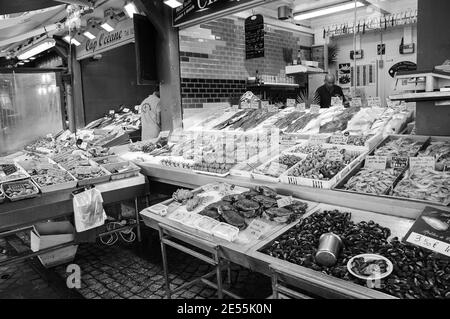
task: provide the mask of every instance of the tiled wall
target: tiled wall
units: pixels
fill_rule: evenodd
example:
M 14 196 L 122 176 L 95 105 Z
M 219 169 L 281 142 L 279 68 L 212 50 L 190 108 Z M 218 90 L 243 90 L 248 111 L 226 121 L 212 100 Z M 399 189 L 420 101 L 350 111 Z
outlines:
M 275 75 L 284 75 L 285 63 L 283 59 L 283 47 L 291 47 L 295 53 L 300 46 L 310 46 L 312 42 L 312 37 L 275 28 L 269 25 L 265 25 L 265 57 L 261 58 L 245 60 L 245 51 L 244 20 L 236 18 L 222 18 L 180 31 L 180 55 L 182 86 L 182 102 L 184 108 L 195 108 L 202 107 L 203 103 L 227 102 L 244 93 L 246 89 L 245 85 L 247 77 L 256 75 L 256 69 L 260 74 Z

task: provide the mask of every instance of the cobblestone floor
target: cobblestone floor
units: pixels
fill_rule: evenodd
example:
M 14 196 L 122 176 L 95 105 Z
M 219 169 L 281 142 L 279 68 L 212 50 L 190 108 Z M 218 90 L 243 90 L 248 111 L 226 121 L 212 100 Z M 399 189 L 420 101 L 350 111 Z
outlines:
M 165 296 L 163 272 L 158 242 L 154 233 L 147 233 L 145 244 L 117 244 L 113 246 L 106 246 L 102 244 L 84 244 L 80 245 L 74 262 L 81 267 L 81 288 L 77 290 L 84 298 L 103 299 L 159 299 Z M 53 289 L 55 279 L 44 279 L 25 262 L 1 271 L 0 275 L 9 274 L 5 279 L 0 279 L 0 298 L 67 298 L 67 296 L 61 296 L 61 290 Z M 230 290 L 245 298 L 265 298 L 271 293 L 270 280 L 266 277 L 233 264 L 232 269 L 232 286 Z M 172 288 L 177 287 L 190 280 L 210 271 L 209 265 L 181 252 L 168 248 L 168 259 Z M 217 298 L 216 291 L 206 286 L 198 284 L 174 294 L 173 298 Z M 65 264 L 52 269 L 50 273 L 57 273 L 60 287 L 65 281 L 67 276 Z

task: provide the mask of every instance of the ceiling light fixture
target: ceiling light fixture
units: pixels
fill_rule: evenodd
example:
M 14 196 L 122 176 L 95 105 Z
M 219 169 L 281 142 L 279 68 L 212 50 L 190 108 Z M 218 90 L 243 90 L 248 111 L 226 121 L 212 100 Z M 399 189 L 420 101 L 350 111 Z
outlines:
M 351 2 L 348 2 L 334 6 L 325 7 L 297 14 L 294 14 L 294 19 L 297 20 L 302 20 L 309 19 L 321 16 L 328 15 L 339 12 L 347 10 L 350 10 L 355 8 L 355 4 L 352 0 Z M 357 1 L 356 3 L 356 7 L 361 7 L 365 5 L 361 2 Z
M 17 58 L 21 60 L 24 60 L 47 50 L 55 46 L 56 42 L 54 39 L 49 38 L 45 38 L 45 39 L 34 44 L 21 50 L 19 54 L 17 54 Z
M 104 29 L 104 30 L 108 32 L 112 32 L 115 28 L 118 22 L 115 16 L 113 9 L 109 8 L 110 9 L 105 10 L 104 16 L 105 18 L 103 22 L 101 23 L 100 27 Z
M 70 38 L 70 37 L 71 36 L 67 35 L 63 37 L 63 40 L 67 42 L 67 43 L 74 44 L 76 46 L 78 46 L 82 44 L 74 38 Z
M 165 4 L 171 7 L 172 8 L 176 8 L 182 5 L 182 2 L 181 2 L 177 0 L 165 0 L 164 3 Z
M 133 18 L 133 15 L 138 13 L 138 10 L 136 6 L 133 1 L 129 1 L 124 5 L 124 9 L 126 13 L 129 18 Z

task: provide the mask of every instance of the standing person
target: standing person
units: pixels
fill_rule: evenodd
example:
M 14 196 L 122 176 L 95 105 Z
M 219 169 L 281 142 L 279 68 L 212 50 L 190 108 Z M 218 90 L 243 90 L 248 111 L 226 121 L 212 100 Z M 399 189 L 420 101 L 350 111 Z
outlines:
M 341 87 L 335 84 L 335 76 L 331 74 L 326 74 L 324 81 L 324 85 L 320 86 L 316 91 L 316 95 L 319 99 L 319 103 L 322 108 L 329 108 L 331 105 L 331 101 L 332 97 L 339 97 L 342 99 L 344 106 L 348 106 L 348 102 L 344 95 Z
M 161 130 L 161 113 L 160 98 L 159 91 L 155 91 L 154 93 L 143 100 L 140 106 L 141 113 L 142 133 L 142 141 L 158 137 Z

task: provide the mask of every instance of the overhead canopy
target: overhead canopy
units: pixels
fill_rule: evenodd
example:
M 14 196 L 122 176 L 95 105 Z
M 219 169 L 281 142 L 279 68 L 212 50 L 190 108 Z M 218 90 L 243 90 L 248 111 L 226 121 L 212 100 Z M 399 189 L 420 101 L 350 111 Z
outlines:
M 61 2 L 50 0 L 15 0 L 11 1 L 2 1 L 0 7 L 0 14 L 4 15 L 5 14 L 10 14 L 30 11 L 56 6 L 61 4 Z

